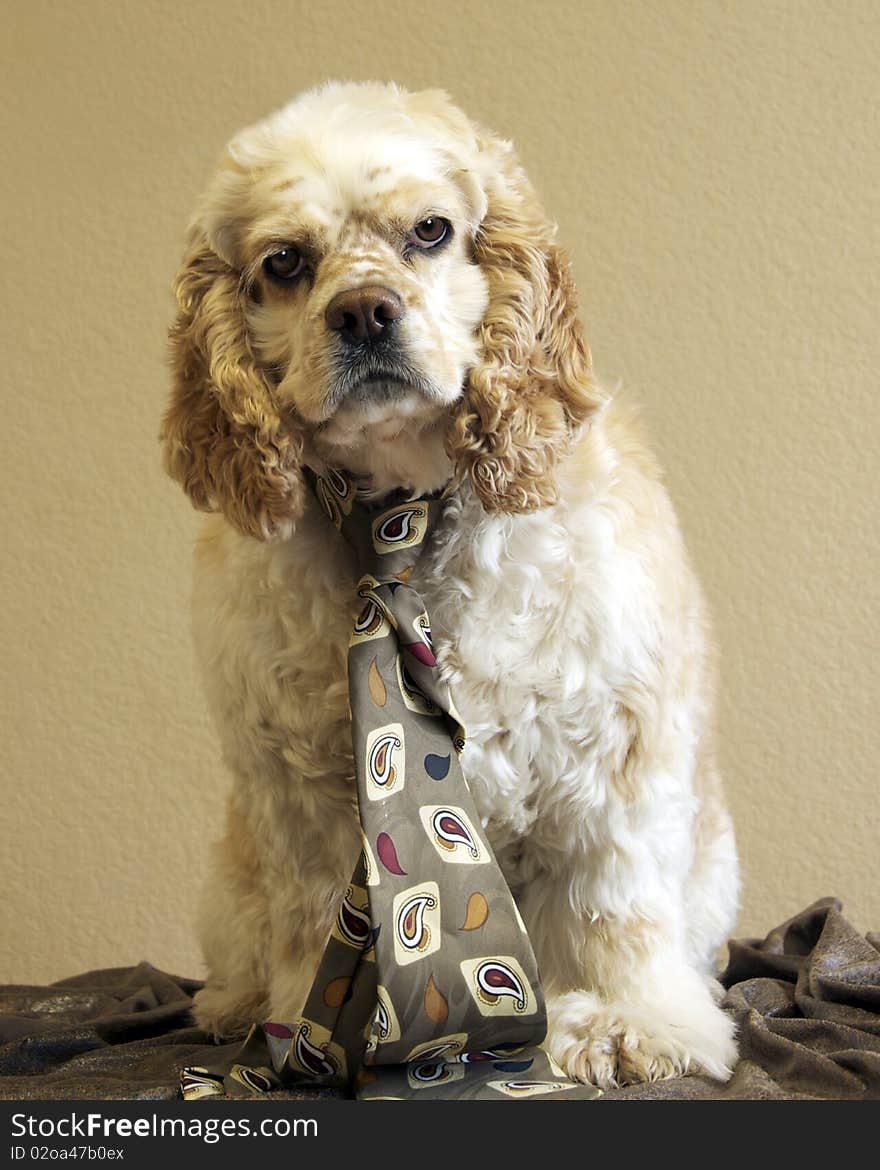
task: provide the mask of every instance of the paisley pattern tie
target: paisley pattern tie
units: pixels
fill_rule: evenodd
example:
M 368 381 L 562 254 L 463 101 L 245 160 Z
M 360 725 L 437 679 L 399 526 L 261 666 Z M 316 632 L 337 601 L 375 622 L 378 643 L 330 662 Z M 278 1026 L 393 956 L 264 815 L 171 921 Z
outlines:
M 363 850 L 342 901 L 302 1015 L 297 1020 L 256 1024 L 230 1066 L 184 1069 L 180 1080 L 183 1098 L 260 1093 L 301 1081 L 351 1087 L 360 1099 L 596 1097 L 599 1090 L 570 1081 L 538 1046 L 546 1035 L 546 1015 L 536 962 L 523 922 L 486 838 L 459 763 L 465 733 L 434 656 L 429 616 L 410 578 L 446 502 L 438 497 L 371 508 L 359 499 L 350 479 L 332 470 L 315 480 L 315 490 L 330 519 L 358 553 L 362 576 L 356 588 L 362 602 L 351 637 L 348 664 L 353 746 Z

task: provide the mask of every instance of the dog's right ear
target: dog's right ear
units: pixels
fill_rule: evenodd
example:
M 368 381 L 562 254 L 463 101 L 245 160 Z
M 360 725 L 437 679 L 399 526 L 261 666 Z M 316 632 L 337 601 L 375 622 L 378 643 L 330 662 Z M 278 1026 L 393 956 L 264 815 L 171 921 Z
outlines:
M 303 437 L 296 419 L 280 412 L 272 387 L 256 360 L 248 334 L 244 310 L 245 293 L 239 273 L 210 247 L 202 230 L 196 229 L 174 286 L 179 312 L 170 332 L 173 378 L 172 398 L 160 431 L 166 471 L 182 485 L 197 509 L 223 512 L 228 520 L 245 533 L 266 541 L 286 538 L 303 509 L 305 488 L 300 471 Z

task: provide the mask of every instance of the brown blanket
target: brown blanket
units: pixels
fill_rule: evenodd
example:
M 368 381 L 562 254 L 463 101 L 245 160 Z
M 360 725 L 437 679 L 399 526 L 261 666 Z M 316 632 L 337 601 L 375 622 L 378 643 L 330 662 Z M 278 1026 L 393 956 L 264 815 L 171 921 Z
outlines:
M 842 915 L 837 900 L 825 898 L 770 932 L 764 940 L 735 940 L 730 943 L 730 961 L 722 979 L 728 990 L 724 1005 L 739 1024 L 741 1059 L 730 1082 L 723 1086 L 699 1075 L 607 1092 L 600 1100 L 663 1099 L 880 1099 L 880 936 L 857 934 Z M 135 967 L 93 971 L 44 987 L 0 986 L 0 1099 L 171 1099 L 177 1095 L 178 1069 L 217 1056 L 217 1049 L 192 1023 L 189 1006 L 200 983 L 167 975 L 144 962 Z M 339 1095 L 330 1090 L 292 1090 L 272 1096 L 306 1099 Z

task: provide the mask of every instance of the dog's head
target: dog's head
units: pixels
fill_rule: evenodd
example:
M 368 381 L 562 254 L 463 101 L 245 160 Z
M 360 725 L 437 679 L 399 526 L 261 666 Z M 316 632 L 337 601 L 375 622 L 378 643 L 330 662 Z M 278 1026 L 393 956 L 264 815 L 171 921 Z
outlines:
M 402 485 L 424 490 L 453 471 L 470 479 L 486 510 L 523 512 L 554 502 L 556 461 L 599 402 L 579 324 L 568 262 L 553 242 L 554 234 L 508 144 L 481 131 L 438 91 L 409 94 L 392 85 L 331 85 L 309 93 L 232 140 L 198 211 L 176 289 L 180 315 L 172 329 L 174 391 L 162 430 L 167 468 L 201 509 L 222 510 L 241 530 L 267 540 L 288 534 L 303 506 L 302 464 L 312 451 L 328 462 L 369 474 L 379 469 Z

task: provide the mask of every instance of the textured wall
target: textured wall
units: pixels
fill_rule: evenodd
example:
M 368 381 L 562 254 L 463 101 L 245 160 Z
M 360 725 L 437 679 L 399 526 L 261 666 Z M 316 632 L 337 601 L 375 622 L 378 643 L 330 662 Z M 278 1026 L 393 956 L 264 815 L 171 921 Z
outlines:
M 762 931 L 817 896 L 837 892 L 860 927 L 879 927 L 876 666 L 871 646 L 879 578 L 874 477 L 877 425 L 880 138 L 876 82 L 880 13 L 876 3 L 662 0 L 652 3 L 445 0 L 444 4 L 202 0 L 95 0 L 75 5 L 15 0 L 5 6 L 3 196 L 4 352 L 2 628 L 3 707 L 0 980 L 49 980 L 92 966 L 150 961 L 189 974 L 201 970 L 190 927 L 193 898 L 226 785 L 192 668 L 187 611 L 190 548 L 198 519 L 160 470 L 156 434 L 167 386 L 164 358 L 172 279 L 191 205 L 226 137 L 300 90 L 330 76 L 395 78 L 412 87 L 444 85 L 467 110 L 515 139 L 573 255 L 598 372 L 641 400 L 713 608 L 723 653 L 722 756 L 746 869 L 741 931 Z

